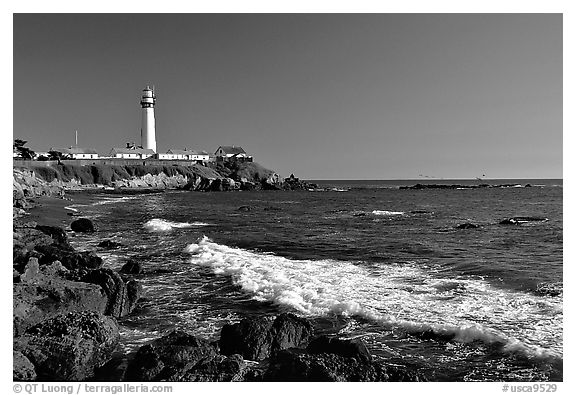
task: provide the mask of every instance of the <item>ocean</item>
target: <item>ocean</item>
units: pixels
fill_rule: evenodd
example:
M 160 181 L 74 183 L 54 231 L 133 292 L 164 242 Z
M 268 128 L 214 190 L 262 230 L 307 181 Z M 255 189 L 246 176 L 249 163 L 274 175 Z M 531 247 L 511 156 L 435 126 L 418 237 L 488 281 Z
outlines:
M 70 208 L 95 221 L 99 228 L 96 236 L 79 234 L 70 237 L 75 248 L 96 250 L 110 268 L 119 269 L 130 258 L 141 262 L 146 273 L 137 276 L 146 292 L 136 311 L 120 320 L 123 347 L 127 353 L 174 328 L 186 329 L 206 338 L 217 339 L 222 326 L 245 317 L 290 312 L 312 319 L 318 333 L 336 334 L 349 338 L 362 337 L 375 358 L 419 370 L 429 381 L 563 381 L 563 269 L 562 180 L 445 180 L 411 181 L 315 181 L 324 191 L 171 192 L 122 195 L 100 192 L 73 194 Z M 398 187 L 418 183 L 440 184 L 511 184 L 503 188 L 402 190 Z M 547 219 L 505 226 L 500 221 L 515 216 L 535 216 Z M 123 244 L 121 248 L 106 251 L 96 245 L 107 238 Z M 481 225 L 473 229 L 457 229 L 463 222 Z

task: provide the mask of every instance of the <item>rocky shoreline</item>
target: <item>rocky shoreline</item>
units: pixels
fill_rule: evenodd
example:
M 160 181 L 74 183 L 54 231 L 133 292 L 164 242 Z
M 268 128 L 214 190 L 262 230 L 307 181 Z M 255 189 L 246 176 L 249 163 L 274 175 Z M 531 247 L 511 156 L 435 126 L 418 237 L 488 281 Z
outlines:
M 124 355 L 118 352 L 121 341 L 117 319 L 128 315 L 133 311 L 142 295 L 142 287 L 131 277 L 143 270 L 137 262 L 130 261 L 118 272 L 105 267 L 105 262 L 92 251 L 76 251 L 69 243 L 66 230 L 54 226 L 40 225 L 17 218 L 14 222 L 13 302 L 14 306 L 13 377 L 14 381 L 78 381 L 87 380 L 126 381 L 422 381 L 417 371 L 373 359 L 362 339 L 340 339 L 335 336 L 316 335 L 311 321 L 290 313 L 246 319 L 223 326 L 218 341 L 210 341 L 184 331 L 172 331 L 142 347 L 132 355 Z M 86 233 L 94 226 L 78 227 L 79 222 L 86 226 L 90 220 L 80 218 L 71 223 L 71 227 Z M 115 247 L 103 242 L 108 249 Z
M 94 380 L 117 381 L 400 381 L 421 381 L 422 377 L 413 369 L 374 360 L 361 339 L 341 339 L 335 336 L 317 335 L 310 321 L 290 313 L 246 319 L 223 326 L 218 341 L 210 341 L 183 331 L 172 331 L 142 347 L 130 356 L 119 352 L 121 341 L 117 319 L 129 315 L 137 306 L 143 292 L 134 275 L 143 272 L 139 262 L 129 261 L 117 272 L 107 267 L 104 261 L 93 251 L 78 251 L 69 243 L 68 232 L 88 232 L 97 236 L 97 226 L 88 219 L 79 217 L 68 217 L 58 221 L 70 223 L 66 228 L 30 220 L 26 210 L 34 209 L 34 200 L 40 197 L 66 198 L 63 184 L 48 182 L 25 170 L 14 170 L 13 217 L 13 380 L 18 381 L 71 381 Z M 289 189 L 309 189 L 307 185 L 291 176 Z M 99 244 L 104 248 L 116 248 L 105 240 Z

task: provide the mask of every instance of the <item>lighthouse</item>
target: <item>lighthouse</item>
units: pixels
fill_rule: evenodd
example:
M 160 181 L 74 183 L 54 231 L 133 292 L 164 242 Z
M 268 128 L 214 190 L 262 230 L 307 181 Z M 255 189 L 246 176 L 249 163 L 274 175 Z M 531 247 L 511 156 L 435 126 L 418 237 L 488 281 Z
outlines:
M 151 149 L 156 152 L 155 120 L 154 109 L 156 101 L 154 90 L 147 86 L 143 91 L 141 100 L 142 112 L 141 141 L 142 148 L 147 149 Z

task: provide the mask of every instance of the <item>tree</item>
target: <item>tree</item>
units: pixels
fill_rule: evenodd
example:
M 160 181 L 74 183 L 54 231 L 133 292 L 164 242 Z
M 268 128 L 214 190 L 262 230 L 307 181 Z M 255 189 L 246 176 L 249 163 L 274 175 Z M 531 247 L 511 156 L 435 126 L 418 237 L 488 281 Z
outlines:
M 59 165 L 60 163 L 61 165 L 61 161 L 64 157 L 64 155 L 62 152 L 53 150 L 49 150 L 51 151 L 48 151 L 48 160 L 57 160 Z
M 32 160 L 35 156 L 35 152 L 29 148 L 24 146 L 27 142 L 26 140 L 16 139 L 15 138 L 13 146 L 13 150 L 18 153 L 18 156 L 24 159 L 27 159 Z

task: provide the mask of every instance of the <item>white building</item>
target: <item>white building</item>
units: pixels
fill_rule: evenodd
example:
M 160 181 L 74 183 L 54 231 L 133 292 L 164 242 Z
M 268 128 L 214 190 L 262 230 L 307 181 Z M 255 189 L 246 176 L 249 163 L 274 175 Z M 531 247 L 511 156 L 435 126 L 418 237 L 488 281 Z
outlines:
M 151 149 L 155 154 L 156 150 L 155 123 L 154 108 L 156 101 L 155 91 L 148 86 L 143 91 L 140 103 L 142 107 L 142 116 L 141 139 L 141 146 L 145 149 Z
M 145 159 L 151 157 L 155 154 L 152 149 L 136 148 L 114 148 L 110 151 L 109 156 L 113 158 L 130 159 Z
M 96 150 L 90 149 L 74 147 L 68 148 L 51 148 L 50 151 L 60 152 L 64 158 L 79 159 L 97 159 L 99 156 Z

